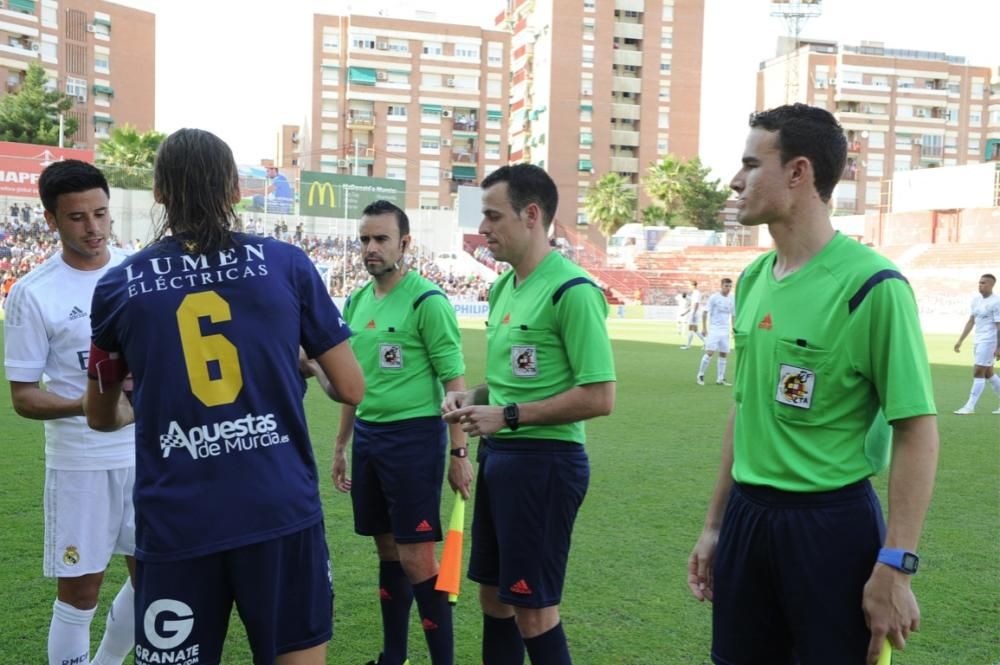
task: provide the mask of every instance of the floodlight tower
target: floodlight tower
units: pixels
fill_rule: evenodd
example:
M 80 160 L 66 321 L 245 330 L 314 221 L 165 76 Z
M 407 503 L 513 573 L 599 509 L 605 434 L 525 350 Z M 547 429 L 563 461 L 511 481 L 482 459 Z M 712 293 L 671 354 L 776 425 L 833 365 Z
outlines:
M 770 16 L 784 19 L 786 26 L 786 34 L 792 41 L 790 50 L 785 53 L 787 57 L 786 61 L 785 102 L 789 104 L 798 101 L 799 88 L 798 61 L 799 36 L 805 23 L 808 19 L 820 16 L 822 12 L 822 0 L 772 0 Z

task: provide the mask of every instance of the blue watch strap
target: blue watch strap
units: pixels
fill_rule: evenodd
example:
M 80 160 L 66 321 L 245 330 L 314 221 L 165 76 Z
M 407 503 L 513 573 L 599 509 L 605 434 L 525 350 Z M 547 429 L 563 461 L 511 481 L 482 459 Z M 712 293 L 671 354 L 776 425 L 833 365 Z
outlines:
M 905 550 L 890 548 L 881 548 L 878 554 L 877 561 L 884 564 L 911 575 L 917 572 L 919 561 L 919 557 L 915 554 Z

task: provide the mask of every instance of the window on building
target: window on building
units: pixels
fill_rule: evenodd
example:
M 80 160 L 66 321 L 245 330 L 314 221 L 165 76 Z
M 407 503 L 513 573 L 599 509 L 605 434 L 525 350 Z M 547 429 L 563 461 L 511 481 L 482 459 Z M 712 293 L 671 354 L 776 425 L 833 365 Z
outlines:
M 41 57 L 45 62 L 56 63 L 58 60 L 58 44 L 53 42 L 41 41 L 40 51 Z
M 583 6 L 585 11 L 594 11 L 596 4 L 596 0 L 583 0 Z
M 982 115 L 981 111 L 970 111 L 969 116 L 969 125 L 982 125 Z
M 957 134 L 951 133 L 946 133 L 944 141 L 944 146 L 945 150 L 952 151 L 957 150 L 958 141 Z
M 666 49 L 672 48 L 672 31 L 665 29 L 661 36 L 661 48 Z
M 454 53 L 455 57 L 466 59 L 479 60 L 479 44 L 461 43 L 457 43 L 455 46 Z
M 592 107 L 590 104 L 580 105 L 580 122 L 592 122 Z
M 388 49 L 390 52 L 401 53 L 409 53 L 409 41 L 402 39 L 390 39 L 388 42 Z
M 589 17 L 585 17 L 583 20 L 583 35 L 584 39 L 593 39 L 595 34 L 596 19 Z
M 438 56 L 443 55 L 443 44 L 439 42 L 430 42 L 424 41 L 422 48 L 422 54 L 427 55 Z
M 658 128 L 663 129 L 669 128 L 669 111 L 660 111 L 658 117 Z
M 912 147 L 913 141 L 912 135 L 897 133 L 895 136 L 895 148 L 898 150 L 908 150 Z
M 386 166 L 385 178 L 396 180 L 406 180 L 406 169 L 402 166 Z
M 386 140 L 386 148 L 389 153 L 405 153 L 407 149 L 406 133 L 388 133 Z
M 977 136 L 970 136 L 968 140 L 968 152 L 978 154 L 980 151 L 981 143 L 981 139 Z
M 339 30 L 335 28 L 330 29 L 324 28 L 322 39 L 323 40 L 322 45 L 323 49 L 334 50 L 339 50 L 339 36 L 340 38 Z
M 663 155 L 669 152 L 669 142 L 667 136 L 659 136 L 657 140 L 657 150 L 658 154 Z
M 376 39 L 374 35 L 369 34 L 365 35 L 359 34 L 352 37 L 352 47 L 358 49 L 374 50 L 376 47 Z
M 661 85 L 659 88 L 659 93 L 658 98 L 662 101 L 670 101 L 670 85 Z
M 489 42 L 487 46 L 487 58 L 489 66 L 503 66 L 503 43 L 493 42 Z
M 885 145 L 885 132 L 871 131 L 868 136 L 868 147 L 871 148 L 882 149 Z
M 664 1 L 662 17 L 663 21 L 672 21 L 674 16 L 673 9 L 673 3 Z
M 579 138 L 579 145 L 582 147 L 587 146 L 591 146 L 593 143 L 593 136 L 591 132 L 581 132 Z
M 584 65 L 592 65 L 594 61 L 594 46 L 590 44 L 584 44 L 582 47 L 582 61 Z
M 339 148 L 338 136 L 336 132 L 324 131 L 321 138 L 321 148 L 324 149 L 331 150 Z
M 41 8 L 41 19 L 43 27 L 58 27 L 58 7 L 53 5 L 43 4 Z
M 915 82 L 914 78 L 910 77 L 897 77 L 897 87 L 901 89 L 906 89 L 915 87 Z
M 491 142 L 487 141 L 485 144 L 485 159 L 501 159 L 501 149 L 499 143 Z
M 442 87 L 442 75 L 440 74 L 422 73 L 421 78 L 421 85 L 426 88 L 431 87 L 437 88 Z
M 909 105 L 897 105 L 896 118 L 912 118 L 914 115 L 913 106 Z
M 435 186 L 439 184 L 441 178 L 440 175 L 440 168 L 436 165 L 426 165 L 421 162 L 420 173 L 420 185 L 425 186 Z
M 440 141 L 440 137 L 436 137 L 422 136 L 420 145 L 422 154 L 438 154 L 441 148 Z
M 496 99 L 497 98 L 501 98 L 502 94 L 502 81 L 493 79 L 489 79 L 487 82 L 487 97 Z
M 868 182 L 865 187 L 865 207 L 877 207 L 881 205 L 881 183 L 877 182 Z
M 961 79 L 949 78 L 947 88 L 949 94 L 960 94 L 961 90 Z
M 446 83 L 451 82 L 451 86 L 457 89 L 466 90 L 479 90 L 479 76 L 467 76 L 455 75 L 457 76 L 450 77 Z
M 88 88 L 87 80 L 73 77 L 66 77 L 66 94 L 69 96 L 85 100 L 87 98 Z
M 980 81 L 976 81 L 974 80 L 971 85 L 971 98 L 982 98 L 984 91 L 984 83 Z
M 327 65 L 323 65 L 321 68 L 321 80 L 323 84 L 332 85 L 338 85 L 340 80 L 339 73 L 339 67 Z
M 419 200 L 419 208 L 426 210 L 435 210 L 439 208 L 438 198 L 437 195 L 420 195 Z M 437 184 L 436 182 L 428 184 Z
M 868 176 L 879 176 L 883 175 L 884 164 L 884 160 L 880 158 L 878 159 L 868 158 L 866 170 Z
M 110 55 L 106 53 L 94 53 L 94 66 L 95 72 L 109 74 L 110 72 Z

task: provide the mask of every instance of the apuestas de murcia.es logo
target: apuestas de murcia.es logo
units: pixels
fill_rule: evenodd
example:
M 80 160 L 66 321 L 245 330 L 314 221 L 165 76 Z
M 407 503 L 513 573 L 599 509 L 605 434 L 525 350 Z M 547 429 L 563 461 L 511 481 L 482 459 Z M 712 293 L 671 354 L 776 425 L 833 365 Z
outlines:
M 288 442 L 289 436 L 277 434 L 277 424 L 273 413 L 262 415 L 249 414 L 238 419 L 191 427 L 185 431 L 177 421 L 170 421 L 167 432 L 159 437 L 163 458 L 168 458 L 173 449 L 181 448 L 186 449 L 193 459 L 203 459 L 233 452 L 241 452 Z

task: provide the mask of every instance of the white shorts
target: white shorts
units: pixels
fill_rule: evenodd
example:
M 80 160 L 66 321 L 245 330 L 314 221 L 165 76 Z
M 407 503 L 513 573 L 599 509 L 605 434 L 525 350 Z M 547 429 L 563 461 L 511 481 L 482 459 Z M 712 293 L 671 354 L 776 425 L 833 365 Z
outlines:
M 698 312 L 689 314 L 688 317 L 688 323 L 691 325 L 698 325 L 700 321 L 700 316 L 701 312 L 699 309 Z
M 973 345 L 974 364 L 977 366 L 992 367 L 994 364 L 997 344 L 992 342 L 985 343 L 977 343 Z
M 705 346 L 705 350 L 710 351 L 715 351 L 723 353 L 729 353 L 730 349 L 730 335 L 728 331 L 714 331 L 710 330 L 706 339 Z
M 105 571 L 113 554 L 133 555 L 135 548 L 135 523 L 132 494 L 135 477 L 135 467 L 126 467 L 121 469 L 85 471 L 46 469 L 44 501 L 45 524 L 43 574 L 47 577 L 75 577 Z

